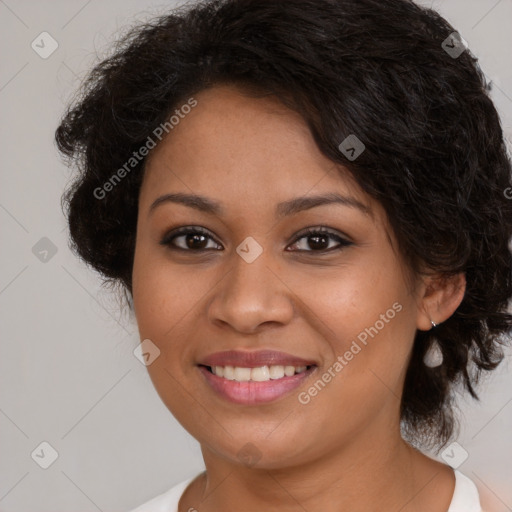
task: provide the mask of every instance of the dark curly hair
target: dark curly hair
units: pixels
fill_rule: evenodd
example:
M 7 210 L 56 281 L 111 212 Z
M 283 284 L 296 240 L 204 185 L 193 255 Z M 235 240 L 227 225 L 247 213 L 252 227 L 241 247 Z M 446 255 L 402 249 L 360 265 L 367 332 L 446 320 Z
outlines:
M 469 48 L 457 56 L 447 52 L 444 43 L 456 30 L 436 12 L 406 0 L 212 0 L 193 3 L 133 28 L 117 42 L 112 54 L 93 68 L 56 131 L 56 143 L 67 162 L 76 164 L 79 173 L 62 198 L 69 224 L 72 250 L 104 276 L 104 283 L 119 283 L 130 298 L 139 190 L 143 179 L 145 157 L 101 199 L 96 193 L 146 142 L 156 128 L 167 121 L 171 113 L 195 93 L 218 84 L 235 84 L 250 94 L 270 94 L 301 115 L 307 123 L 321 151 L 334 162 L 346 166 L 362 189 L 383 205 L 410 271 L 420 273 L 423 266 L 448 277 L 464 272 L 468 283 L 462 303 L 451 317 L 432 331 L 417 331 L 406 378 L 401 407 L 403 436 L 422 446 L 443 447 L 453 434 L 455 423 L 452 407 L 454 385 L 462 382 L 473 397 L 481 370 L 493 370 L 503 358 L 502 347 L 510 334 L 512 315 L 506 310 L 512 294 L 512 259 L 509 243 L 512 233 L 512 202 L 504 191 L 511 190 L 511 167 L 498 114 L 489 96 L 490 87 Z M 356 160 L 349 161 L 338 147 L 349 134 L 355 134 L 367 148 Z M 422 359 L 435 337 L 445 357 L 442 367 L 426 368 Z

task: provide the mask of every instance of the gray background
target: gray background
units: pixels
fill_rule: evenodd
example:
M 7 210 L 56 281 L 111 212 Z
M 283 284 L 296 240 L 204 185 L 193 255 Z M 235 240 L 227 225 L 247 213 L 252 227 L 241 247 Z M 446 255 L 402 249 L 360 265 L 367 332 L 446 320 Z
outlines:
M 65 221 L 60 208 L 60 196 L 71 174 L 57 156 L 52 136 L 65 106 L 90 66 L 107 51 L 115 33 L 176 4 L 145 0 L 71 1 L 0 0 L 0 36 L 3 60 L 0 73 L 1 153 L 0 225 L 2 236 L 2 254 L 0 262 L 0 306 L 2 327 L 0 367 L 0 512 L 126 511 L 204 468 L 198 443 L 182 429 L 158 398 L 144 367 L 132 354 L 139 337 L 133 319 L 122 313 L 114 296 L 101 289 L 98 277 L 77 260 L 68 249 Z M 482 402 L 460 401 L 464 426 L 457 441 L 470 456 L 459 468 L 476 482 L 488 511 L 512 510 L 512 435 L 512 375 L 509 349 L 506 363 L 482 385 Z M 438 9 L 464 37 L 495 86 L 493 95 L 510 141 L 512 121 L 512 0 L 441 0 L 424 3 Z M 44 60 L 32 49 L 31 44 L 45 30 L 59 43 L 56 51 Z M 37 448 L 45 440 L 58 452 L 58 459 L 46 470 L 37 465 L 50 457 L 49 448 Z M 52 256 L 51 245 L 58 251 Z

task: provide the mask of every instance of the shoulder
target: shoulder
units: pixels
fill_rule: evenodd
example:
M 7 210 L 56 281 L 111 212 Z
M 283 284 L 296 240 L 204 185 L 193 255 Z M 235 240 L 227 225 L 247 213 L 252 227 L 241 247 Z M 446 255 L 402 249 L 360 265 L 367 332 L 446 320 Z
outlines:
M 475 484 L 469 478 L 456 470 L 454 471 L 456 479 L 455 488 L 451 504 L 447 512 L 482 512 L 479 498 L 479 494 Z
M 130 512 L 178 512 L 178 503 L 187 486 L 197 477 L 195 476 L 177 484 L 167 491 L 153 498 L 147 502 L 140 505 L 136 508 L 129 511 Z

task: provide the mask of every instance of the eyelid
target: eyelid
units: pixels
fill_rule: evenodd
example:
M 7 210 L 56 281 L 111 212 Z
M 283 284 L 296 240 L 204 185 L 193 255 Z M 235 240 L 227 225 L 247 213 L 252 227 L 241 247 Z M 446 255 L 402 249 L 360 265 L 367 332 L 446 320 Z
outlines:
M 333 248 L 315 251 L 316 250 L 303 250 L 287 251 L 287 252 L 310 253 L 324 254 L 334 252 L 348 246 L 353 245 L 353 243 L 348 236 L 343 233 L 323 225 L 318 225 L 314 226 L 310 226 L 299 231 L 294 237 L 292 241 L 287 244 L 287 248 L 291 245 L 295 244 L 303 238 L 319 234 L 329 235 L 333 239 L 337 239 L 338 246 Z M 191 226 L 183 226 L 167 231 L 159 243 L 164 246 L 166 246 L 172 250 L 195 253 L 202 253 L 220 249 L 185 249 L 176 246 L 171 243 L 174 239 L 191 233 L 198 233 L 207 237 L 218 245 L 223 246 L 216 239 L 209 230 L 200 226 L 189 225 Z
M 296 235 L 294 239 L 289 245 L 294 245 L 303 238 L 319 234 L 325 235 L 329 235 L 332 239 L 336 239 L 338 243 L 338 246 L 333 248 L 315 251 L 311 250 L 307 251 L 303 250 L 294 251 L 292 252 L 307 253 L 311 253 L 324 254 L 334 252 L 348 246 L 353 245 L 353 243 L 348 236 L 341 232 L 322 225 L 315 226 L 311 226 L 303 229 Z
M 350 238 L 344 233 L 329 227 L 321 225 L 311 226 L 303 229 L 299 231 L 295 237 L 294 241 L 296 241 L 304 237 L 304 236 L 318 234 L 318 233 L 330 235 L 337 238 L 341 239 L 346 242 L 350 242 Z
M 192 250 L 182 249 L 182 248 L 172 245 L 171 242 L 174 239 L 186 235 L 190 233 L 198 233 L 210 238 L 212 240 L 218 245 L 222 245 L 216 239 L 209 230 L 200 226 L 191 225 L 189 226 L 182 226 L 171 230 L 166 232 L 159 243 L 164 246 L 168 246 L 170 248 L 174 250 L 181 250 L 185 252 L 196 252 L 198 253 L 202 251 L 210 250 L 212 249 Z

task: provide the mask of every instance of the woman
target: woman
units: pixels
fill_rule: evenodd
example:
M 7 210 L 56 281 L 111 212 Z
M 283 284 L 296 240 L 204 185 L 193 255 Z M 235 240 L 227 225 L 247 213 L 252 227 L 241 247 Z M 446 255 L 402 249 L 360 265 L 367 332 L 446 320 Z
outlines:
M 472 396 L 481 370 L 492 371 L 502 358 L 500 347 L 512 323 L 506 307 L 512 294 L 511 265 L 512 203 L 507 199 L 511 170 L 498 117 L 479 66 L 454 29 L 438 14 L 406 0 L 284 0 L 223 0 L 198 3 L 134 29 L 89 76 L 82 95 L 66 114 L 55 135 L 60 151 L 78 163 L 81 172 L 65 197 L 72 241 L 77 254 L 111 281 L 121 283 L 138 322 L 142 354 L 155 387 L 168 409 L 201 445 L 206 471 L 140 506 L 135 511 L 221 511 L 234 507 L 245 510 L 472 512 L 481 510 L 477 490 L 469 478 L 421 452 L 421 448 L 445 447 L 453 433 L 453 386 L 460 381 Z

